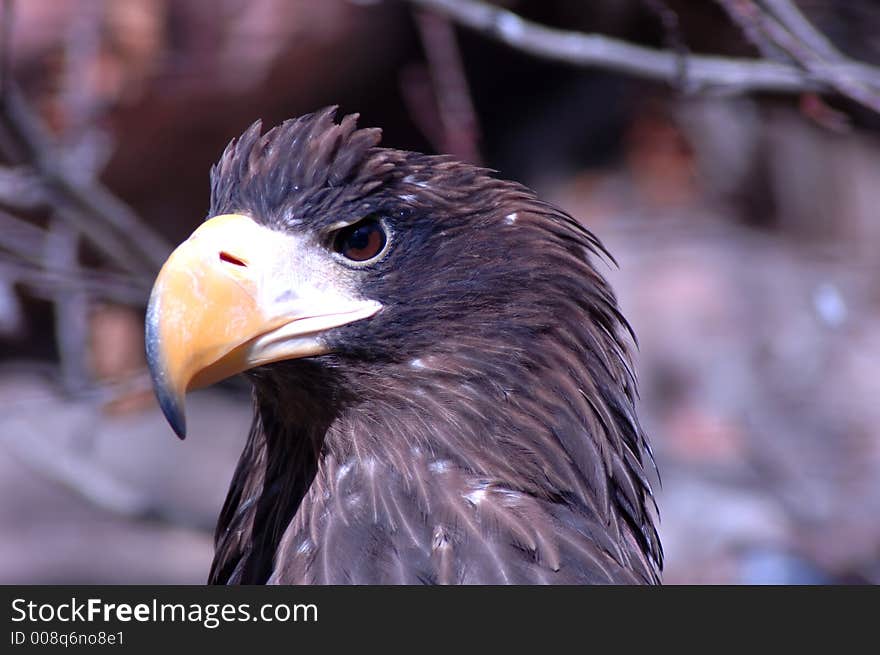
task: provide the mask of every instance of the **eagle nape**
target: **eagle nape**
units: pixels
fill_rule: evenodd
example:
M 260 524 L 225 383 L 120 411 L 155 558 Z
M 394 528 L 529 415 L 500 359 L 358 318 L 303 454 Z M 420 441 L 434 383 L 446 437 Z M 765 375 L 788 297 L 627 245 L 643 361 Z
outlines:
M 530 189 L 453 159 L 379 147 L 380 130 L 357 128 L 354 114 L 337 122 L 333 107 L 289 121 L 263 134 L 259 122 L 231 142 L 212 171 L 210 217 L 169 258 L 156 280 L 146 316 L 147 356 L 158 400 L 175 433 L 185 436 L 185 392 L 243 372 L 254 387 L 254 420 L 217 525 L 211 583 L 388 584 L 604 584 L 659 583 L 662 560 L 647 471 L 653 457 L 636 414 L 630 330 L 607 283 L 592 263 L 606 253 L 596 237 L 563 211 L 539 199 Z

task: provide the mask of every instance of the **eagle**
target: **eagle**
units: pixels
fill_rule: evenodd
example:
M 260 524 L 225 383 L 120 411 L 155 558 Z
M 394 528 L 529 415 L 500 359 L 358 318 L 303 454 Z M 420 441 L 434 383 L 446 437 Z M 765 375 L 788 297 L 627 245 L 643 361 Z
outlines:
M 379 147 L 381 130 L 357 128 L 357 114 L 337 120 L 334 107 L 285 122 L 263 134 L 259 120 L 229 144 L 211 171 L 210 216 L 168 257 L 155 282 L 146 314 L 146 348 L 154 389 L 167 420 L 180 438 L 185 437 L 185 392 L 243 372 L 253 386 L 254 419 L 218 521 L 210 584 L 659 584 L 663 558 L 649 473 L 655 461 L 637 416 L 632 351 L 636 340 L 596 262 L 611 258 L 598 239 L 579 222 L 526 187 L 454 158 Z

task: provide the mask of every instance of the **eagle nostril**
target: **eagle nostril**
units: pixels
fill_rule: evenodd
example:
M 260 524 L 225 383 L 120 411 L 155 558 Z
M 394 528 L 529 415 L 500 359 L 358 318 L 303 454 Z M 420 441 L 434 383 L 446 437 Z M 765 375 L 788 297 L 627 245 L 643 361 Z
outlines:
M 219 255 L 220 260 L 233 265 L 238 266 L 246 267 L 248 265 L 244 261 L 226 252 L 221 251 Z

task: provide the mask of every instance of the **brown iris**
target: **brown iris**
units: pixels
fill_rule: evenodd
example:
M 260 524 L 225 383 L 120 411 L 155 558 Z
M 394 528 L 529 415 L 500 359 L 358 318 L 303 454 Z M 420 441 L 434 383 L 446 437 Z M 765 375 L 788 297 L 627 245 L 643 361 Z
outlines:
M 334 250 L 350 260 L 356 262 L 364 262 L 374 258 L 382 252 L 387 242 L 387 235 L 381 222 L 374 218 L 367 218 L 338 231 L 334 240 Z

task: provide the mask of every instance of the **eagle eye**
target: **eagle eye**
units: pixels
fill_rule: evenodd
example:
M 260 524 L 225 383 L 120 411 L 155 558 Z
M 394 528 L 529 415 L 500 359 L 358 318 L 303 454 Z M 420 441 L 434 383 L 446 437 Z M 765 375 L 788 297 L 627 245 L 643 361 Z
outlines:
M 374 217 L 367 217 L 353 224 L 340 229 L 336 234 L 333 241 L 333 250 L 352 262 L 359 263 L 364 263 L 375 259 L 384 252 L 388 241 L 388 237 L 385 227 L 381 221 Z

